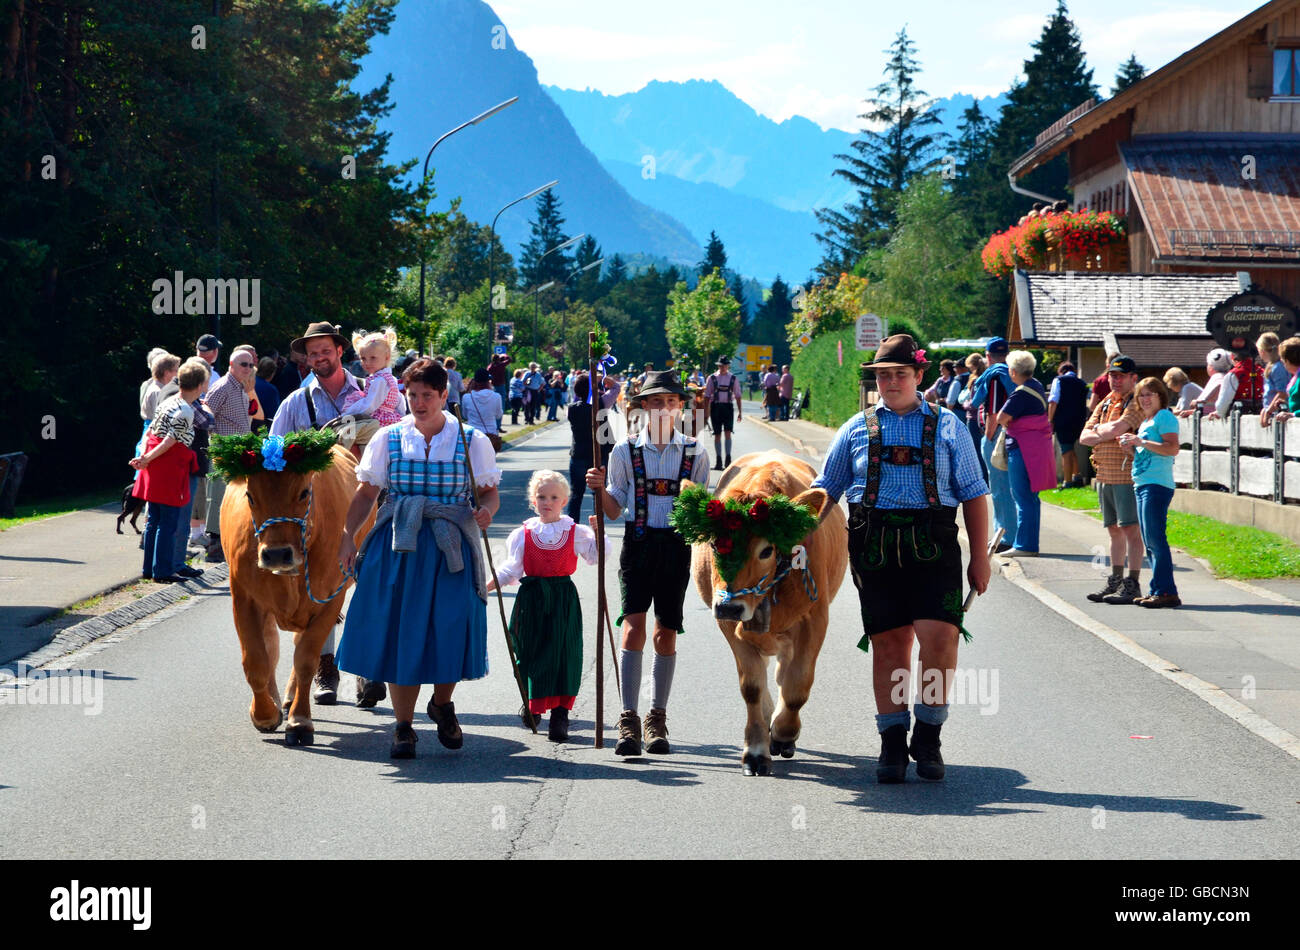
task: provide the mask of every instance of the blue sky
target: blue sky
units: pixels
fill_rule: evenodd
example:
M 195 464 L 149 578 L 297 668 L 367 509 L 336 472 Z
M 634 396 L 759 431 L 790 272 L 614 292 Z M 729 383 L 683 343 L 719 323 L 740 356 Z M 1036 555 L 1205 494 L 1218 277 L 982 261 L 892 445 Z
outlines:
M 874 0 L 489 0 L 520 48 L 534 60 L 542 83 L 619 94 L 642 88 L 649 80 L 717 79 L 761 113 L 779 121 L 799 113 L 825 126 L 856 130 L 863 97 L 881 80 L 885 48 L 906 24 L 924 69 L 920 87 L 936 98 L 959 92 L 991 96 L 1009 87 L 1056 4 L 1055 0 L 914 0 L 888 3 Z M 1118 66 L 1133 51 L 1150 72 L 1262 5 L 1234 0 L 1075 0 L 1068 4 L 1103 96 L 1108 94 Z

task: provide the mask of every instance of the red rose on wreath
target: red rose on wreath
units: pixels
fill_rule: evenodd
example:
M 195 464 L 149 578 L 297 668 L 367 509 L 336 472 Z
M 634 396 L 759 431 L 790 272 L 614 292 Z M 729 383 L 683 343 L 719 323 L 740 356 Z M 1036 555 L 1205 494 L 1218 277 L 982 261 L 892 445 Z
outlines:
M 717 539 L 714 545 L 719 554 L 726 555 L 732 552 L 734 545 L 733 539 L 729 537 L 724 537 Z
M 706 506 L 705 511 L 706 516 L 714 520 L 721 518 L 724 513 L 725 507 L 722 501 L 715 499 L 709 501 Z
M 305 450 L 303 446 L 297 443 L 292 443 L 284 447 L 283 453 L 283 457 L 286 462 L 291 464 L 300 461 L 305 455 Z
M 252 450 L 247 450 L 242 453 L 242 459 L 246 465 L 252 468 L 256 468 L 260 467 L 261 458 L 260 453 Z
M 755 520 L 761 522 L 766 521 L 770 514 L 770 507 L 768 502 L 764 499 L 759 499 L 749 508 L 749 515 Z
M 743 516 L 739 512 L 729 511 L 724 516 L 723 521 L 723 525 L 727 530 L 734 531 L 740 530 L 744 524 Z

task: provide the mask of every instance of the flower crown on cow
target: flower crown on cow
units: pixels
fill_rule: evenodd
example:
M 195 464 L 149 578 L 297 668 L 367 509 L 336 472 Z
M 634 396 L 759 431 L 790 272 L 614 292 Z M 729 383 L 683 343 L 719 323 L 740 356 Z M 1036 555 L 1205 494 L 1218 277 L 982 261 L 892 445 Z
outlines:
M 808 507 L 796 504 L 783 494 L 749 501 L 734 496 L 724 501 L 715 498 L 705 486 L 692 486 L 679 493 L 669 519 L 672 526 L 687 543 L 711 543 L 714 549 L 716 562 L 723 579 L 729 582 L 734 579 L 748 556 L 752 537 L 763 537 L 781 552 L 787 554 L 816 528 L 818 519 Z
M 283 437 L 274 435 L 265 437 L 255 433 L 227 436 L 211 436 L 209 451 L 212 468 L 229 481 L 265 471 L 303 473 L 322 471 L 330 467 L 333 461 L 332 448 L 336 442 L 336 433 L 331 430 L 308 430 L 292 432 Z

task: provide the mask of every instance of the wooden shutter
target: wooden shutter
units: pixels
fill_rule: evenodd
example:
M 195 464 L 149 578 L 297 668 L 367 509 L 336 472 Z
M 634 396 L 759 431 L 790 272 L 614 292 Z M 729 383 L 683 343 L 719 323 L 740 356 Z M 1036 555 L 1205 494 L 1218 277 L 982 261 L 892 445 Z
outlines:
M 1254 99 L 1267 99 L 1271 97 L 1273 86 L 1273 52 L 1269 45 L 1262 44 L 1253 44 L 1247 48 L 1248 73 L 1247 82 L 1247 97 Z

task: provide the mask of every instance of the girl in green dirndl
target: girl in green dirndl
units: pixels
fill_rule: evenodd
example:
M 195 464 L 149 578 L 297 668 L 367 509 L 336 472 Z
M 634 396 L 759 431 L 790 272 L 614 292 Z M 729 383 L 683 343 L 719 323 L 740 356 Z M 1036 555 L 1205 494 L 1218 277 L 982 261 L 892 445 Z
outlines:
M 538 517 L 528 519 L 508 537 L 508 558 L 488 584 L 488 590 L 521 582 L 511 617 L 509 635 L 528 694 L 528 704 L 520 709 L 521 718 L 529 728 L 550 710 L 548 737 L 554 741 L 565 741 L 568 736 L 568 713 L 572 709 L 580 684 L 582 668 L 582 614 L 577 591 L 571 579 L 580 556 L 590 564 L 597 563 L 597 546 L 594 526 L 580 525 L 564 514 L 569 495 L 569 484 L 562 473 L 543 469 L 534 473 L 528 485 L 528 500 Z M 606 537 L 607 554 L 611 544 Z

